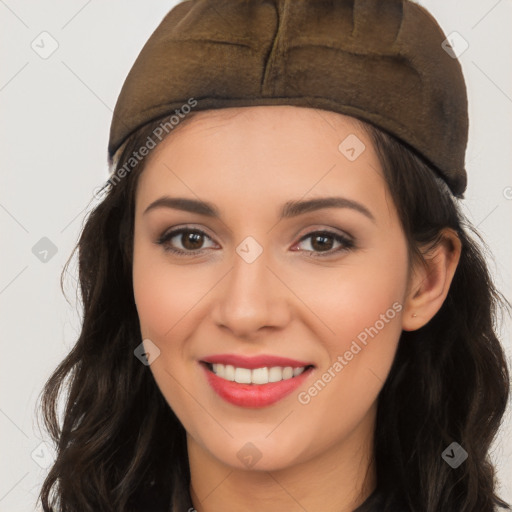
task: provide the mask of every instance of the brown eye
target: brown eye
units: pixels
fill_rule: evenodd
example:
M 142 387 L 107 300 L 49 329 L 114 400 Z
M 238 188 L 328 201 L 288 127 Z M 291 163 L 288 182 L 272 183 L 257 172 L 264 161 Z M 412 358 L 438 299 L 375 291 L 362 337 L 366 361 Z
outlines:
M 181 239 L 182 245 L 187 249 L 191 250 L 195 250 L 199 249 L 204 242 L 203 238 L 204 238 L 202 234 L 195 232 L 189 232 L 187 233 L 181 233 Z
M 330 236 L 326 236 L 322 234 L 311 237 L 311 241 L 312 239 L 311 245 L 314 250 L 322 251 L 331 249 L 334 243 L 334 239 Z
M 312 232 L 302 238 L 299 243 L 309 240 L 309 248 L 303 249 L 307 252 L 310 252 L 312 256 L 321 256 L 327 256 L 344 251 L 347 251 L 355 247 L 354 241 L 340 234 L 328 231 L 319 231 L 315 232 Z M 335 244 L 339 244 L 339 246 L 334 248 Z
M 162 245 L 166 251 L 184 255 L 188 254 L 192 255 L 203 250 L 203 246 L 206 240 L 210 240 L 212 239 L 201 230 L 186 228 L 182 228 L 167 232 L 158 239 L 157 244 Z

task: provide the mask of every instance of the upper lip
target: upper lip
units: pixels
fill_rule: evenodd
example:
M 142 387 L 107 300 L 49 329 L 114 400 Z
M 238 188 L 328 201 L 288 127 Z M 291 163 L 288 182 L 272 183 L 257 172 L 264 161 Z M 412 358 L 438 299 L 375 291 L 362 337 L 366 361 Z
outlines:
M 293 368 L 310 366 L 312 363 L 292 359 L 283 357 L 264 354 L 250 357 L 246 356 L 231 354 L 217 354 L 203 358 L 202 361 L 208 363 L 218 363 L 226 365 L 232 365 L 241 368 L 253 369 L 265 367 L 293 367 Z

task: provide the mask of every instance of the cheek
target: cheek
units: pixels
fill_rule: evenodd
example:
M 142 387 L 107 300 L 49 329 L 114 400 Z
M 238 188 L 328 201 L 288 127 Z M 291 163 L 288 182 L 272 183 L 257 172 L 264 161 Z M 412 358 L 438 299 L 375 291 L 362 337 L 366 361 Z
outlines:
M 334 349 L 342 350 L 361 333 L 360 339 L 364 339 L 365 330 L 377 324 L 378 331 L 392 331 L 395 335 L 401 331 L 400 314 L 406 286 L 407 270 L 407 255 L 405 247 L 400 246 L 399 250 L 380 248 L 348 258 L 337 268 L 319 268 L 300 273 L 302 277 L 293 283 L 293 288 L 305 301 L 312 311 L 316 313 L 324 326 L 324 331 L 328 336 L 331 355 Z
M 190 331 L 189 317 L 192 313 L 193 306 L 207 293 L 196 278 L 191 286 L 192 273 L 197 271 L 180 268 L 169 264 L 164 255 L 160 255 L 152 248 L 141 244 L 134 247 L 133 278 L 134 295 L 143 339 L 149 338 L 159 347 L 160 354 L 151 365 L 150 369 L 158 386 L 169 405 L 180 420 L 193 435 L 198 435 L 195 425 L 200 423 L 199 419 L 203 417 L 204 411 L 196 409 L 196 402 L 190 400 L 190 391 L 194 396 L 199 393 L 193 389 L 194 382 L 189 382 L 184 390 L 182 383 L 187 382 L 188 372 L 192 369 L 182 364 L 182 352 L 187 349 L 186 339 Z
M 362 416 L 376 399 L 388 375 L 393 362 L 401 332 L 401 316 L 407 271 L 407 256 L 405 246 L 403 250 L 386 253 L 382 250 L 378 256 L 369 255 L 364 264 L 344 269 L 339 278 L 329 281 L 321 300 L 317 299 L 315 310 L 323 312 L 322 318 L 333 332 L 324 339 L 329 361 L 319 372 L 318 379 L 312 389 L 307 390 L 300 403 L 315 402 L 319 410 L 327 410 L 333 420 L 345 411 L 351 411 L 351 418 L 346 421 L 355 421 Z M 341 408 L 331 406 L 337 403 Z
M 174 336 L 186 316 L 214 284 L 211 274 L 207 269 L 191 266 L 184 266 L 179 268 L 175 265 L 171 265 L 162 252 L 141 245 L 134 248 L 133 279 L 134 295 L 143 336 L 158 339 L 162 341 L 168 336 Z
M 378 251 L 369 251 L 357 258 L 357 263 L 342 265 L 337 272 L 329 271 L 329 279 L 321 279 L 318 273 L 303 282 L 302 296 L 308 297 L 308 304 L 322 321 L 318 336 L 322 331 L 323 347 L 326 353 L 325 364 L 318 373 L 328 372 L 322 382 L 337 381 L 334 385 L 327 385 L 332 390 L 324 395 L 326 407 L 330 399 L 342 403 L 366 406 L 375 399 L 390 370 L 401 333 L 401 319 L 407 275 L 407 257 L 406 246 L 402 244 L 394 247 L 390 244 L 388 248 L 381 246 Z M 328 396 L 336 390 L 335 396 Z

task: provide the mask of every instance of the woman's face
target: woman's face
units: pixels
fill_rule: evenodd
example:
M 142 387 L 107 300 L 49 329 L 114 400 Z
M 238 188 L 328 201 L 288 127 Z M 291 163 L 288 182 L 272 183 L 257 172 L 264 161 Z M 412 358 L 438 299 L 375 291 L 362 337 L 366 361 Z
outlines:
M 406 298 L 408 258 L 405 238 L 393 203 L 386 189 L 379 162 L 368 137 L 354 119 L 331 112 L 288 106 L 206 110 L 177 130 L 152 152 L 137 187 L 133 268 L 134 292 L 145 347 L 155 360 L 149 366 L 161 391 L 187 432 L 190 451 L 234 468 L 272 470 L 290 467 L 326 454 L 357 453 L 373 432 L 377 397 L 390 370 L 402 328 L 402 306 Z M 226 356 L 262 357 L 252 365 Z M 212 360 L 219 356 L 216 377 L 203 362 Z M 308 366 L 302 374 L 289 379 L 294 367 Z M 245 383 L 247 378 L 266 383 L 269 377 L 277 382 L 268 384 Z M 270 361 L 271 355 L 295 361 Z M 315 201 L 331 198 L 330 206 Z M 198 202 L 208 202 L 213 212 Z M 252 371 L 250 367 L 274 369 Z

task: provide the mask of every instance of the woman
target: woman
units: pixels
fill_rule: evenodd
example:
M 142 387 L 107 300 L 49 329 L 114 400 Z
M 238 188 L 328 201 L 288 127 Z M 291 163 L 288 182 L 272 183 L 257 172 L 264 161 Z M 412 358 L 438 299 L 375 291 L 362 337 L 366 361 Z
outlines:
M 127 78 L 115 109 L 109 146 L 112 170 L 103 200 L 89 216 L 78 245 L 85 320 L 77 344 L 46 385 L 43 405 L 48 428 L 58 444 L 58 455 L 40 494 L 44 510 L 187 511 L 275 510 L 481 512 L 508 506 L 495 495 L 494 471 L 488 453 L 507 404 L 510 377 L 494 326 L 497 309 L 504 301 L 492 283 L 483 254 L 457 204 L 466 187 L 467 99 L 460 65 L 443 47 L 444 34 L 427 12 L 411 2 L 290 2 L 188 0 L 173 9 L 149 39 Z M 69 377 L 70 392 L 61 429 L 54 409 L 62 386 Z

